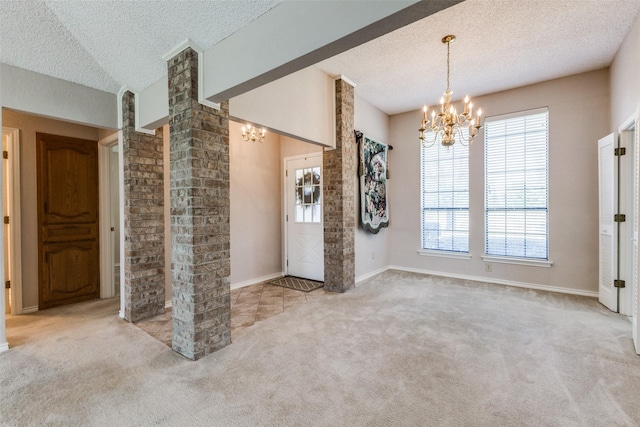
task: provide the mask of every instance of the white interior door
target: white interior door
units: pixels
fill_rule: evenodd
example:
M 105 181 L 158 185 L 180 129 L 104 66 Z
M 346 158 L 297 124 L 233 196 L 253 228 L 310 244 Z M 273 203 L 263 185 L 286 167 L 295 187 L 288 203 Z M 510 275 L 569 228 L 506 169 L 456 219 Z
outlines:
M 617 263 L 617 234 L 614 219 L 617 201 L 615 155 L 614 157 L 615 139 L 615 134 L 611 134 L 599 140 L 598 145 L 598 168 L 599 196 L 599 301 L 612 311 L 618 311 L 617 290 L 614 286 L 614 281 L 616 277 Z
M 322 170 L 322 153 L 315 155 L 310 155 L 300 158 L 286 159 L 286 199 L 286 271 L 288 275 L 320 281 L 324 281 L 324 244 L 323 221 Z

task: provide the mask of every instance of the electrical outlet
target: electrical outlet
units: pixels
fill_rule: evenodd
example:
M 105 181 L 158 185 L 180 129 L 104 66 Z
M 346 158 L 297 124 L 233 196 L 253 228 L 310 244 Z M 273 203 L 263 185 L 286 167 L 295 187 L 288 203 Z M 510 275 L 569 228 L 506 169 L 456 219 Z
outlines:
M 374 260 L 375 260 L 375 252 L 372 252 L 371 255 L 371 259 Z
M 488 272 L 492 272 L 492 264 L 490 263 L 485 263 L 485 271 Z

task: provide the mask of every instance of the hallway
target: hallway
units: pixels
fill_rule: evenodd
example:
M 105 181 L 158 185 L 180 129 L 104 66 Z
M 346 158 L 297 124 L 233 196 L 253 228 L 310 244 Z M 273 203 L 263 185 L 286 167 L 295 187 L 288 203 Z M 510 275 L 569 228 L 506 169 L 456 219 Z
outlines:
M 232 341 L 238 337 L 242 331 L 257 322 L 265 320 L 318 298 L 321 298 L 328 293 L 321 288 L 309 292 L 305 292 L 264 283 L 253 285 L 231 290 L 231 331 Z M 171 337 L 172 329 L 171 308 L 167 308 L 164 314 L 138 322 L 135 325 L 155 338 L 171 347 Z

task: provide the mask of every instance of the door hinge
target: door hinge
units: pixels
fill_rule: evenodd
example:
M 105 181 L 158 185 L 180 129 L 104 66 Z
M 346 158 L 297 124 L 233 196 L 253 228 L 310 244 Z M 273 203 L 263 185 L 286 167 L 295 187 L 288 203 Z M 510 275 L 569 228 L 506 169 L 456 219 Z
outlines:
M 9 216 L 4 216 L 4 224 L 9 224 L 9 220 L 10 222 Z
M 288 213 L 286 216 L 286 222 L 288 222 Z
M 285 170 L 285 176 L 288 177 L 288 170 Z
M 625 282 L 624 280 L 616 279 L 614 281 L 614 287 L 619 288 L 625 288 Z
M 2 152 L 3 158 L 3 159 L 7 159 L 9 158 L 9 154 L 8 151 L 4 151 Z
M 615 214 L 614 217 L 614 222 L 625 222 L 626 220 L 626 215 L 624 214 Z
M 11 287 L 11 283 L 10 281 L 6 281 L 5 284 L 5 289 L 10 289 Z
M 286 265 L 288 268 L 289 263 L 288 258 L 286 261 Z
M 614 155 L 617 156 L 622 156 L 626 155 L 626 148 L 624 147 L 614 148 Z

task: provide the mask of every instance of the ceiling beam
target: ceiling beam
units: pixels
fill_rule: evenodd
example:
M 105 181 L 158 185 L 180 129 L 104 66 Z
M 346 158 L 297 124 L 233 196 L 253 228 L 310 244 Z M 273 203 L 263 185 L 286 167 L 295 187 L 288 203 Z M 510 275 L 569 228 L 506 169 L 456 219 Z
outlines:
M 400 0 L 396 1 L 285 1 L 205 52 L 204 98 L 212 102 L 221 102 L 273 81 L 431 15 L 458 3 L 463 0 Z

